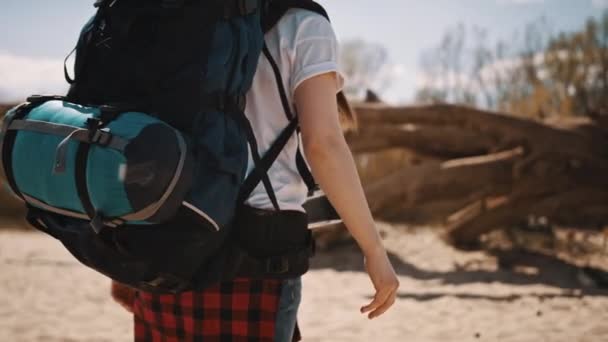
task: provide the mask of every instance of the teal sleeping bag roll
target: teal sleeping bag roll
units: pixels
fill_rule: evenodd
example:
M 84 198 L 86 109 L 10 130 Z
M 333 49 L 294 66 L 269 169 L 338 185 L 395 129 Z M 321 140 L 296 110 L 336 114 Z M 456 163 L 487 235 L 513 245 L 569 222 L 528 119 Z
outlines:
M 176 213 L 191 186 L 192 180 L 192 161 L 185 138 L 181 133 L 165 123 L 149 115 L 137 112 L 122 111 L 111 107 L 86 107 L 57 99 L 53 100 L 29 102 L 9 112 L 4 120 L 2 155 L 4 169 L 13 188 L 29 205 L 71 217 L 100 220 L 100 224 L 123 223 L 151 224 L 165 221 Z

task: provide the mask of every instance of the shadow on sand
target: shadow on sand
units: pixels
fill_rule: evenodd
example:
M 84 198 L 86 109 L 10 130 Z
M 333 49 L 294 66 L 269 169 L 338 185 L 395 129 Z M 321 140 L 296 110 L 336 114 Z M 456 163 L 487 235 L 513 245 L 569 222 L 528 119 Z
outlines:
M 545 294 L 541 293 L 520 295 L 492 296 L 469 294 L 435 293 L 413 294 L 401 293 L 400 297 L 422 301 L 431 300 L 446 296 L 456 297 L 466 299 L 484 299 L 498 301 L 512 301 L 531 296 L 541 299 L 548 299 L 558 297 L 608 296 L 608 272 L 600 269 L 585 267 L 580 267 L 551 256 L 522 250 L 491 250 L 486 253 L 496 258 L 498 266 L 495 270 L 473 269 L 457 265 L 451 271 L 436 271 L 424 270 L 394 254 L 389 254 L 392 264 L 399 275 L 423 281 L 435 281 L 443 285 L 463 285 L 473 283 L 500 283 L 514 285 L 530 285 L 537 284 L 560 288 L 564 290 L 562 294 L 549 293 Z M 311 269 L 333 269 L 337 271 L 345 271 L 364 272 L 361 253 L 355 245 L 341 245 L 329 251 L 320 251 L 312 260 Z M 515 270 L 522 267 L 535 270 L 529 273 L 518 272 Z M 585 284 L 585 279 L 594 283 L 593 287 Z

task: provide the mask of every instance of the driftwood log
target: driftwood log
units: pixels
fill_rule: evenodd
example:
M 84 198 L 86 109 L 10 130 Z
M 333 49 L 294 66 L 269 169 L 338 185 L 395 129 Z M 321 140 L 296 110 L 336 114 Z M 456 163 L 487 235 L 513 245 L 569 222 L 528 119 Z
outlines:
M 476 243 L 481 235 L 492 230 L 524 222 L 531 216 L 548 218 L 552 223 L 580 228 L 599 229 L 608 223 L 608 126 L 604 117 L 594 120 L 586 118 L 564 119 L 542 122 L 459 106 L 441 105 L 418 107 L 390 107 L 385 104 L 365 104 L 355 105 L 359 120 L 359 132 L 348 134 L 347 138 L 354 153 L 359 156 L 397 148 L 412 154 L 417 162 L 403 165 L 398 169 L 363 181 L 367 196 L 376 216 L 393 220 L 408 220 L 417 217 L 422 211 L 424 220 L 442 220 L 448 227 L 447 236 L 454 245 L 469 246 Z
M 361 103 L 354 106 L 359 122 L 359 131 L 347 133 L 347 139 L 356 157 L 370 204 L 377 217 L 395 221 L 441 222 L 447 225 L 447 236 L 454 245 L 467 246 L 475 244 L 480 236 L 494 229 L 507 227 L 526 221 L 530 216 L 544 217 L 555 223 L 579 228 L 598 229 L 608 224 L 608 120 L 602 115 L 595 118 L 570 118 L 541 122 L 459 106 L 441 105 L 418 107 L 391 107 L 381 103 Z M 0 216 L 23 217 L 22 206 L 4 191 L 0 191 Z M 0 106 L 0 114 L 9 108 Z M 0 179 L 1 186 L 5 187 L 4 180 Z

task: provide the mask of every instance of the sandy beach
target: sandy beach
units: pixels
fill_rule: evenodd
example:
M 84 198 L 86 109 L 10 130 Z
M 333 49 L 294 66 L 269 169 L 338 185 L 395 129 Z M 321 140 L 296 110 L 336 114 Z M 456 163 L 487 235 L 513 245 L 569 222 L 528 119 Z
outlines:
M 362 266 L 362 259 L 355 246 L 346 244 L 318 254 L 314 261 L 313 269 L 304 277 L 304 299 L 300 316 L 304 341 L 431 341 L 608 341 L 608 291 L 586 281 L 579 269 L 555 259 L 533 254 L 509 253 L 460 252 L 445 245 L 432 229 L 406 230 L 402 227 L 381 225 L 386 241 L 401 282 L 398 301 L 390 312 L 376 320 L 370 321 L 358 313 L 358 308 L 369 301 L 373 292 Z M 80 265 L 53 239 L 42 234 L 26 231 L 10 230 L 0 232 L 0 341 L 130 341 L 132 334 L 131 317 L 109 299 L 109 280 Z

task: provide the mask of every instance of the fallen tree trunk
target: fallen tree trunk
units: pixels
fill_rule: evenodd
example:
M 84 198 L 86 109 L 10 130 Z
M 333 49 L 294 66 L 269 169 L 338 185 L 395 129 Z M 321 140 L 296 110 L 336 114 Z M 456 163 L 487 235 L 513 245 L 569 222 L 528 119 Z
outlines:
M 588 120 L 566 123 L 562 120 L 546 123 L 454 105 L 440 105 L 417 107 L 391 107 L 378 103 L 355 105 L 360 124 L 359 132 L 348 134 L 349 143 L 355 153 L 374 153 L 389 148 L 401 148 L 431 161 L 415 165 L 403 165 L 402 169 L 375 180 L 366 181 L 365 188 L 370 204 L 376 216 L 391 219 L 417 216 L 412 213 L 423 208 L 437 208 L 437 214 L 433 219 L 448 223 L 448 238 L 456 245 L 473 245 L 480 236 L 492 230 L 526 220 L 531 215 L 546 217 L 556 224 L 566 224 L 584 228 L 597 229 L 608 223 L 608 135 L 599 121 Z

